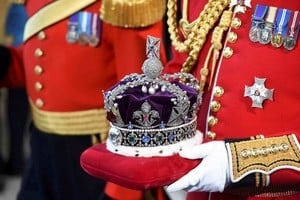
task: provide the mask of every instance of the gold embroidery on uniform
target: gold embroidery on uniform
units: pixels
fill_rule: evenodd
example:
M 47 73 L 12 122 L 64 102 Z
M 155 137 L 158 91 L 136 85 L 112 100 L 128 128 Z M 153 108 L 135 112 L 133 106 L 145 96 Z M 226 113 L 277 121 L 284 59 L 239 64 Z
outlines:
M 256 172 L 255 175 L 256 187 L 259 187 L 260 185 L 260 173 Z
M 267 185 L 267 179 L 266 181 L 267 177 L 266 179 L 267 175 L 263 174 L 261 174 L 261 185 L 262 187 L 266 187 Z
M 100 12 L 100 16 L 102 20 L 108 23 L 113 25 L 127 28 L 132 27 L 145 27 L 153 24 L 157 22 L 163 18 L 166 8 L 166 4 L 165 0 L 103 0 Z
M 286 165 L 296 168 L 300 168 L 300 152 L 293 135 L 287 135 L 289 136 L 274 137 L 270 138 L 245 141 L 231 143 L 229 144 L 231 153 L 232 171 L 233 174 L 232 181 L 235 182 L 239 180 L 244 176 L 252 171 L 257 172 L 258 170 L 267 174 L 271 173 L 273 171 L 278 167 Z
M 101 141 L 105 141 L 109 128 L 109 124 L 106 118 L 106 113 L 105 109 L 93 109 L 81 111 L 65 112 L 58 112 L 46 111 L 38 109 L 30 99 L 31 112 L 32 112 L 33 121 L 36 127 L 40 130 L 45 132 L 50 133 L 61 135 L 82 135 L 101 134 Z

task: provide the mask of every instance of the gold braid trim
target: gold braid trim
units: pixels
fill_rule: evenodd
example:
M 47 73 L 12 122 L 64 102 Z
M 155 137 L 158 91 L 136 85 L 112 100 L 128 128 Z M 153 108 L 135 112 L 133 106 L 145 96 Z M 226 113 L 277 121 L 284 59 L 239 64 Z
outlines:
M 2 0 L 1 3 L 0 20 L 0 44 L 5 45 L 6 45 L 12 44 L 13 40 L 13 37 L 9 35 L 6 34 L 6 22 L 9 9 L 11 5 L 11 4 L 10 0 Z
M 227 144 L 227 148 L 230 154 L 230 158 L 231 178 L 232 182 L 238 182 L 247 175 L 253 173 L 258 172 L 266 174 L 270 174 L 277 170 L 281 169 L 286 168 L 292 169 L 300 171 L 300 147 L 295 135 L 292 134 L 279 137 L 273 137 L 264 139 L 260 139 L 247 141 L 236 142 Z
M 24 4 L 25 2 L 25 0 L 11 0 L 12 3 L 17 4 Z
M 61 112 L 57 112 L 41 110 L 35 106 L 31 99 L 29 99 L 33 121 L 36 127 L 40 130 L 46 133 L 54 134 L 59 135 L 89 135 L 100 134 L 101 138 L 101 141 L 105 141 L 109 130 L 109 123 L 106 117 L 106 110 L 103 108 L 85 110 L 77 111 Z
M 166 8 L 166 4 L 165 0 L 103 0 L 102 5 L 100 11 L 100 16 L 102 20 L 112 25 L 117 26 L 128 28 L 145 27 L 153 24 L 157 22 L 163 18 Z
M 189 24 L 186 19 L 180 20 L 180 24 L 183 30 L 183 32 L 186 38 L 183 42 L 180 39 L 176 14 L 177 14 L 177 0 L 168 0 L 167 8 L 168 8 L 167 14 L 168 18 L 167 23 L 169 28 L 168 29 L 172 43 L 176 50 L 180 52 L 184 52 L 188 53 L 188 57 L 184 64 L 183 63 L 182 72 L 189 73 L 192 69 L 197 60 L 199 53 L 203 46 L 206 40 L 207 36 L 209 32 L 214 26 L 214 25 L 219 19 L 224 10 L 229 6 L 231 0 L 211 0 L 206 4 L 204 9 L 196 20 Z

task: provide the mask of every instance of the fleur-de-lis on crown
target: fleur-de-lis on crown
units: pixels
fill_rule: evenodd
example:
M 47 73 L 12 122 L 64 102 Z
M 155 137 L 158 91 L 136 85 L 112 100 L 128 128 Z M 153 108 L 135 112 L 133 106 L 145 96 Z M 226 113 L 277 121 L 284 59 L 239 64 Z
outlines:
M 140 124 L 142 126 L 150 126 L 154 124 L 157 120 L 158 119 L 160 118 L 159 113 L 159 112 L 155 110 L 151 110 L 151 105 L 146 101 L 142 104 L 141 109 L 142 110 L 138 110 L 133 113 L 133 119 L 137 119 L 136 122 Z

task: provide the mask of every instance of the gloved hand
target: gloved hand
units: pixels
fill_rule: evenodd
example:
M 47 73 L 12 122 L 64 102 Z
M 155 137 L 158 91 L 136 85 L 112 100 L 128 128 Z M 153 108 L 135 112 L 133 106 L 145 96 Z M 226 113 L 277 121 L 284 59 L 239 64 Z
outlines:
M 168 186 L 167 189 L 168 192 L 172 192 L 180 190 L 184 190 L 188 192 L 200 191 L 213 192 L 222 192 L 229 181 L 229 164 L 227 152 L 224 141 L 214 141 L 206 143 L 193 146 L 180 152 L 180 156 L 190 159 L 203 159 L 201 163 L 195 168 L 175 182 Z

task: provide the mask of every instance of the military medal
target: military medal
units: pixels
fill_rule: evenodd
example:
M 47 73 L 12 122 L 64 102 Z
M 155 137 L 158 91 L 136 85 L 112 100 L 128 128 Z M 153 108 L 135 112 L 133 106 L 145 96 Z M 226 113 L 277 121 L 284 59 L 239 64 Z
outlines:
M 270 43 L 272 37 L 273 27 L 274 29 L 274 24 L 277 8 L 275 7 L 269 7 L 267 16 L 266 17 L 264 27 L 261 31 L 260 33 L 259 42 L 262 44 L 266 44 Z
M 284 40 L 281 34 L 279 33 L 278 33 L 272 36 L 271 44 L 275 47 L 278 48 L 283 44 Z
M 100 40 L 101 28 L 101 21 L 98 13 L 92 13 L 83 11 L 74 14 L 70 17 L 68 25 L 68 31 L 66 35 L 66 39 L 68 43 L 73 44 L 78 42 L 79 44 L 84 45 L 90 45 L 91 47 L 95 47 L 99 44 Z
M 100 36 L 101 22 L 98 14 L 94 13 L 92 16 L 91 31 L 91 33 L 89 41 L 89 45 L 93 47 L 95 47 L 99 44 L 100 38 Z
M 88 44 L 90 39 L 86 32 L 82 32 L 79 36 L 78 41 L 79 44 L 83 45 L 87 45 Z
M 286 9 L 279 9 L 278 15 L 276 19 L 276 27 L 273 35 L 271 40 L 271 44 L 276 48 L 281 47 L 284 41 L 284 37 L 286 36 L 287 28 L 287 24 L 289 20 L 290 14 L 291 11 Z
M 93 35 L 89 38 L 89 45 L 92 47 L 96 47 L 99 43 L 99 38 L 97 36 Z
M 70 19 L 68 25 L 68 31 L 66 35 L 66 39 L 68 43 L 72 44 L 77 42 L 78 40 L 78 32 L 79 26 L 78 17 L 78 13 L 75 14 L 70 17 Z
M 288 50 L 291 50 L 295 48 L 296 43 L 298 35 L 299 29 L 299 13 L 300 12 L 296 11 L 293 13 L 293 17 L 292 20 L 290 20 L 288 28 L 289 30 L 289 34 L 286 38 L 284 42 L 284 48 Z
M 255 22 L 254 26 L 252 26 L 249 33 L 249 37 L 252 42 L 257 42 L 259 41 L 260 33 L 261 29 L 259 28 L 259 24 Z
M 261 34 L 261 30 L 263 27 L 262 28 L 264 16 L 266 15 L 268 8 L 268 7 L 263 5 L 257 4 L 256 7 L 254 14 L 252 18 L 252 25 L 249 33 L 249 37 L 252 42 L 258 42 Z
M 80 12 L 79 18 L 80 22 L 80 32 L 78 40 L 79 44 L 83 45 L 87 45 L 89 43 L 90 37 L 89 39 L 90 31 L 90 27 L 91 13 L 87 12 Z
M 290 50 L 294 49 L 294 48 L 296 44 L 296 42 L 293 36 L 289 36 L 285 39 L 284 44 L 284 48 L 288 50 Z

